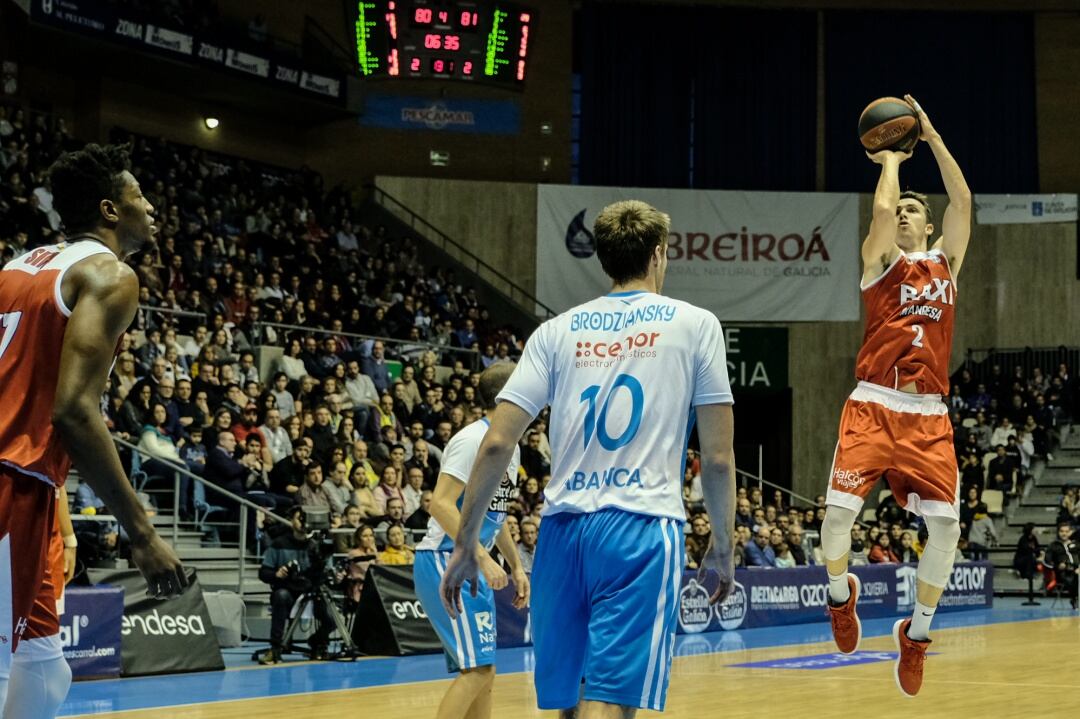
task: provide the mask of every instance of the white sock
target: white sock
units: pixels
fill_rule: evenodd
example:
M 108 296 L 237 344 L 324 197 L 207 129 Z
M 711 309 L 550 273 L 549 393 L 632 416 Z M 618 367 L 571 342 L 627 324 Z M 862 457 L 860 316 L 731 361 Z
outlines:
M 916 601 L 915 607 L 911 623 L 908 629 L 907 634 L 910 639 L 918 641 L 926 641 L 929 639 L 928 632 L 937 606 L 928 606 Z
M 828 573 L 829 585 L 829 595 L 830 599 L 834 605 L 838 605 L 846 603 L 850 596 L 850 588 L 848 580 L 848 573 L 837 576 Z

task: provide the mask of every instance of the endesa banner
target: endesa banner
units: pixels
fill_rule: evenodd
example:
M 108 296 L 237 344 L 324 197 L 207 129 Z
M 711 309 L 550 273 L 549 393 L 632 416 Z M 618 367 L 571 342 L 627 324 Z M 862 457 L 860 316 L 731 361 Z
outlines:
M 254 77 L 279 86 L 284 86 L 340 104 L 345 104 L 343 77 L 308 72 L 293 60 L 281 60 L 265 52 L 265 46 L 238 48 L 234 38 L 220 38 L 203 32 L 197 33 L 161 26 L 123 10 L 117 11 L 116 4 L 99 0 L 30 0 L 30 16 L 36 22 L 85 35 L 90 35 L 109 42 L 123 44 L 172 59 L 213 66 Z
M 72 670 L 73 677 L 77 679 L 116 677 L 121 674 L 121 635 L 124 612 L 124 592 L 122 588 L 113 586 L 81 587 L 72 586 L 65 589 L 65 612 L 60 617 L 60 637 L 65 657 Z
M 758 322 L 819 321 L 854 321 L 860 319 L 858 198 L 856 194 L 751 192 L 625 188 L 541 184 L 537 191 L 537 294 L 540 301 L 561 312 L 606 292 L 611 286 L 597 259 L 593 226 L 599 212 L 610 203 L 631 199 L 642 200 L 671 216 L 664 294 L 711 310 L 723 321 Z
M 679 633 L 688 634 L 710 631 L 732 630 L 825 621 L 828 582 L 824 568 L 819 566 L 784 569 L 737 569 L 735 590 L 722 604 L 710 606 L 708 602 L 709 590 L 697 582 L 697 572 L 687 572 L 683 575 L 679 616 Z M 902 616 L 913 611 L 916 594 L 916 565 L 880 564 L 852 568 L 852 572 L 861 578 L 862 590 L 859 601 L 859 614 L 862 619 Z M 939 612 L 991 607 L 993 598 L 993 567 L 988 561 L 957 564 L 939 606 Z

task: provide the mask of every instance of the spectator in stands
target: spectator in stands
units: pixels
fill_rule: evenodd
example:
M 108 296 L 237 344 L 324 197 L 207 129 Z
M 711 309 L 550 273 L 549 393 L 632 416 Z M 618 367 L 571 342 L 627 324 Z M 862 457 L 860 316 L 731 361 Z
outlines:
M 1057 582 L 1063 589 L 1063 593 L 1070 598 L 1071 606 L 1075 611 L 1078 607 L 1078 566 L 1080 566 L 1080 550 L 1074 537 L 1071 525 L 1065 521 L 1058 525 L 1056 540 L 1049 545 L 1046 552 L 1046 563 L 1053 568 Z
M 382 395 L 389 391 L 392 381 L 384 356 L 385 346 L 382 341 L 377 340 L 373 343 L 370 357 L 364 357 L 361 367 L 363 373 L 371 378 L 376 390 Z
M 353 489 L 351 503 L 361 511 L 364 520 L 380 517 L 383 513 L 379 509 L 372 491 L 368 483 L 365 466 L 361 464 L 353 464 L 349 476 L 349 482 Z
M 288 388 L 289 377 L 283 372 L 277 372 L 273 377 L 273 386 L 271 393 L 275 400 L 275 405 L 279 412 L 282 420 L 286 420 L 295 414 L 295 400 Z
M 305 467 L 304 482 L 297 493 L 296 502 L 305 507 L 315 507 L 327 510 L 329 512 L 333 510 L 334 504 L 330 494 L 324 486 L 324 480 L 322 466 L 314 460 Z
M 711 538 L 711 529 L 707 515 L 703 513 L 698 513 L 691 518 L 691 533 L 685 538 L 686 552 L 686 568 L 695 569 L 699 568 L 708 549 Z
M 424 440 L 415 440 L 413 447 L 413 456 L 406 465 L 407 468 L 418 468 L 423 472 L 424 478 L 423 486 L 429 488 L 433 488 L 437 479 L 440 468 L 440 463 L 430 455 L 431 449 L 429 444 Z
M 112 376 L 113 386 L 120 397 L 126 398 L 129 392 L 137 382 L 135 356 L 129 352 L 122 352 L 118 357 Z
M 396 524 L 389 527 L 386 532 L 387 540 L 387 546 L 379 555 L 379 563 L 385 565 L 410 565 L 414 563 L 414 550 L 405 544 L 405 532 L 402 526 Z
M 371 377 L 361 372 L 359 363 L 355 360 L 350 360 L 347 365 L 346 376 L 344 387 L 348 400 L 342 405 L 347 409 L 353 409 L 356 426 L 366 431 L 372 412 L 379 403 L 380 398 Z
M 1015 436 L 1016 431 L 1007 415 L 1001 418 L 1000 423 L 993 431 L 991 438 L 991 445 L 996 446 L 994 447 L 1007 445 L 1009 436 Z
M 382 472 L 378 486 L 373 490 L 376 505 L 382 514 L 388 514 L 388 505 L 391 500 L 398 499 L 404 509 L 404 496 L 400 486 L 400 476 L 397 469 L 392 465 L 387 465 Z
M 338 514 L 344 516 L 347 507 L 353 501 L 354 489 L 348 478 L 348 474 L 345 463 L 341 461 L 337 461 L 332 464 L 329 474 L 329 481 L 325 481 L 323 485 L 324 491 L 330 496 L 332 510 Z
M 775 554 L 770 545 L 771 531 L 766 525 L 760 525 L 754 532 L 754 541 L 747 545 L 745 552 L 746 567 L 775 567 Z
M 748 498 L 738 498 L 736 507 L 735 522 L 736 527 L 740 526 L 744 526 L 752 528 L 754 525 L 754 519 L 751 510 L 751 506 Z
M 785 541 L 781 541 L 775 550 L 776 556 L 775 564 L 776 568 L 792 568 L 796 566 L 796 561 L 790 549 L 790 545 Z
M 539 432 L 533 431 L 528 434 L 525 446 L 521 450 L 521 465 L 525 470 L 528 476 L 537 478 L 550 473 L 551 470 L 550 461 L 546 459 L 540 450 L 540 437 Z
M 360 534 L 356 531 L 363 526 L 363 511 L 355 505 L 348 505 L 344 512 L 341 525 L 336 529 L 334 534 L 335 552 L 339 554 L 346 553 L 360 545 Z
M 961 486 L 966 487 L 975 487 L 980 494 L 985 485 L 984 467 L 981 453 L 975 445 L 975 438 L 969 434 L 967 446 L 962 449 L 958 459 L 958 467 L 961 474 Z
M 267 409 L 265 423 L 258 428 L 260 435 L 265 438 L 267 447 L 270 453 L 272 464 L 274 466 L 292 453 L 292 445 L 287 431 L 281 425 L 281 413 L 277 408 Z
M 402 492 L 404 499 L 404 516 L 409 519 L 420 507 L 423 491 L 423 486 L 425 477 L 423 471 L 418 468 L 415 467 L 411 468 L 406 468 L 406 486 L 402 488 Z
M 531 574 L 538 537 L 539 528 L 535 522 L 530 518 L 526 517 L 520 521 L 519 525 L 520 529 L 520 540 L 518 544 L 518 553 L 520 557 L 523 570 Z
M 998 546 L 998 536 L 992 519 L 988 516 L 985 503 L 980 505 L 973 518 L 970 530 L 967 534 L 969 557 L 972 561 L 979 561 L 987 559 L 989 554 L 989 549 Z
M 896 563 L 899 561 L 896 555 L 891 548 L 891 539 L 888 533 L 883 532 L 877 537 L 877 541 L 871 549 L 868 555 L 868 562 L 872 564 L 885 563 Z
M 301 487 L 305 483 L 306 468 L 311 462 L 311 450 L 312 446 L 310 438 L 300 437 L 292 441 L 292 454 L 288 457 L 275 464 L 269 475 L 270 490 L 278 501 L 278 506 L 287 506 L 293 503 Z
M 430 519 L 430 507 L 433 494 L 431 490 L 423 490 L 420 499 L 420 505 L 413 513 L 409 515 L 405 523 L 406 529 L 419 530 L 426 530 Z
M 1017 469 L 1013 459 L 1009 457 L 1005 446 L 999 443 L 995 448 L 996 455 L 987 466 L 987 477 L 994 478 L 1000 475 L 1002 479 L 990 483 L 990 488 L 1002 491 L 1007 494 L 1011 494 L 1016 483 Z
M 313 458 L 319 462 L 328 462 L 333 448 L 336 444 L 336 440 L 331 422 L 331 415 L 328 405 L 320 404 L 314 412 L 314 424 L 305 433 L 313 442 Z
M 967 486 L 965 501 L 960 506 L 959 514 L 960 516 L 960 528 L 963 536 L 967 536 L 969 532 L 976 513 L 981 509 L 985 514 L 986 508 L 982 503 L 980 497 L 980 493 L 977 487 L 973 486 Z
M 1028 523 L 1024 526 L 1016 547 L 1013 560 L 1013 567 L 1022 579 L 1032 579 L 1035 575 L 1042 553 L 1042 548 L 1035 531 L 1035 523 Z
M 918 555 L 914 547 L 914 541 L 912 531 L 902 531 L 900 538 L 899 546 L 893 548 L 897 557 L 897 561 L 901 563 L 916 563 L 918 560 Z
M 263 665 L 280 663 L 283 649 L 282 642 L 290 611 L 300 596 L 313 586 L 308 576 L 314 548 L 307 536 L 304 511 L 299 507 L 293 507 L 287 515 L 291 525 L 291 531 L 278 537 L 264 555 L 258 578 L 271 587 L 271 648 L 260 656 L 259 661 Z M 334 623 L 322 602 L 315 602 L 316 609 L 319 614 L 317 628 L 309 641 L 312 659 L 325 658 L 325 651 Z
M 788 529 L 785 539 L 792 557 L 796 566 L 805 566 L 812 563 L 812 546 L 809 541 L 805 536 L 801 525 L 797 524 L 793 524 Z
M 294 338 L 289 342 L 286 353 L 277 359 L 277 366 L 280 373 L 285 374 L 288 379 L 294 381 L 299 381 L 308 373 L 303 360 L 303 347 L 299 339 Z
M 869 563 L 868 556 L 868 551 L 866 539 L 866 533 L 861 525 L 855 524 L 851 530 L 852 538 L 851 550 L 849 556 L 849 566 L 864 566 Z

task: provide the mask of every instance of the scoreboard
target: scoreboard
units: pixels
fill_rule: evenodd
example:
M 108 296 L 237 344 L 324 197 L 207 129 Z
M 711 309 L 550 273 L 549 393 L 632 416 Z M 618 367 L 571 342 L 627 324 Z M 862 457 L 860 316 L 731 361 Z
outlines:
M 535 22 L 535 11 L 520 4 L 493 0 L 347 0 L 355 43 L 359 73 L 365 77 L 430 78 L 493 82 L 508 87 L 522 88 L 529 69 L 530 32 Z

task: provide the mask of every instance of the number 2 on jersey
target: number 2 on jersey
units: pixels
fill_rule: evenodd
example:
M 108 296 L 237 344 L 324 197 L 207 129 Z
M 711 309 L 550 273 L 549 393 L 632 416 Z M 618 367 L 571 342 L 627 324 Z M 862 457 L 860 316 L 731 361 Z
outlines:
M 0 336 L 0 358 L 1 360 L 14 336 L 23 312 L 19 311 L 0 315 L 0 332 L 3 332 Z
M 922 324 L 912 324 L 911 329 L 915 332 L 915 336 L 911 342 L 912 346 L 923 348 L 924 346 L 922 342 L 924 331 Z
M 589 402 L 586 414 L 584 430 L 584 448 L 587 449 L 594 433 L 604 450 L 613 451 L 631 443 L 640 426 L 644 402 L 643 390 L 637 379 L 627 374 L 619 374 L 601 408 L 598 419 L 596 412 L 597 399 L 601 388 L 599 385 L 591 385 L 581 393 L 580 402 Z M 607 431 L 607 417 L 611 399 L 622 386 L 630 392 L 632 403 L 630 420 L 625 430 L 617 438 L 612 438 Z

